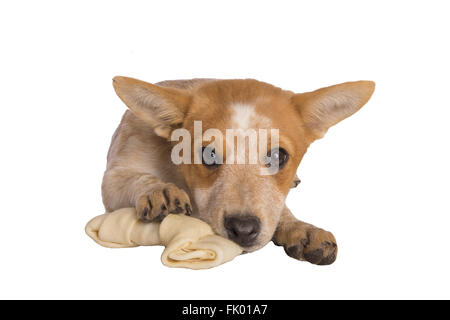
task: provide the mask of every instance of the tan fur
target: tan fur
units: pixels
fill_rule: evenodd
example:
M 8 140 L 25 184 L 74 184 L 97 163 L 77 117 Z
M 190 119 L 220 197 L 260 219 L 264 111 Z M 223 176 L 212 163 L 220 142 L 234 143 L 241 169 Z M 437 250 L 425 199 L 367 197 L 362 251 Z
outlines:
M 256 244 L 245 249 L 250 252 L 263 246 L 273 238 L 275 243 L 284 246 L 287 253 L 294 258 L 320 264 L 333 263 L 337 253 L 336 241 L 331 233 L 295 219 L 284 203 L 286 195 L 296 179 L 296 170 L 309 145 L 316 139 L 322 137 L 328 128 L 355 112 L 365 104 L 374 90 L 374 83 L 368 81 L 352 82 L 321 89 L 310 93 L 296 94 L 256 80 L 227 80 L 199 79 L 162 82 L 156 85 L 129 78 L 115 77 L 114 87 L 118 95 L 130 109 L 125 114 L 113 137 L 108 157 L 108 163 L 102 186 L 103 201 L 108 211 L 135 205 L 141 218 L 149 220 L 162 219 L 168 212 L 190 213 L 189 208 L 198 217 L 209 223 L 217 233 L 226 236 L 223 220 L 225 215 L 235 212 L 250 212 L 261 220 L 261 231 Z M 223 164 L 213 171 L 200 164 L 173 164 L 170 157 L 172 144 L 168 139 L 174 129 L 183 128 L 193 133 L 193 124 L 197 119 L 202 121 L 203 131 L 212 128 L 220 130 L 225 135 L 225 130 L 243 122 L 251 128 L 262 129 L 278 128 L 280 132 L 280 146 L 287 150 L 290 157 L 285 167 L 274 175 L 263 176 L 259 174 L 260 164 Z M 239 119 L 239 108 L 248 108 L 249 116 L 243 110 L 244 120 Z M 218 151 L 226 158 L 232 151 L 224 148 Z M 202 142 L 206 146 L 210 142 Z

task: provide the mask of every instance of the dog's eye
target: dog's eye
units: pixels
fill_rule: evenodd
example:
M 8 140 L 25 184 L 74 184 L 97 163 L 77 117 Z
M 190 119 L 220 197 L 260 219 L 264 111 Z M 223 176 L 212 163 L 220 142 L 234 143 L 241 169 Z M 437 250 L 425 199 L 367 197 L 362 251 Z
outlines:
M 267 156 L 270 160 L 267 166 L 270 167 L 279 166 L 277 167 L 281 169 L 285 165 L 289 158 L 289 155 L 285 149 L 281 148 L 275 148 L 268 152 Z
M 202 164 L 206 167 L 212 169 L 217 168 L 220 164 L 220 162 L 216 153 L 215 150 L 209 147 L 202 147 Z

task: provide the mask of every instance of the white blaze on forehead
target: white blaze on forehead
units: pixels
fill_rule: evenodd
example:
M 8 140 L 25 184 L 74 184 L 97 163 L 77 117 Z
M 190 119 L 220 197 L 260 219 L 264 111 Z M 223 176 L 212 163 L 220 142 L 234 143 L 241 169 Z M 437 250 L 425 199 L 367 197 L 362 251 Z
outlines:
M 249 105 L 240 104 L 236 104 L 232 106 L 233 111 L 232 122 L 232 124 L 233 128 L 248 129 L 252 120 L 256 114 L 253 106 Z
M 266 117 L 257 113 L 254 106 L 246 104 L 242 104 L 238 103 L 231 106 L 233 112 L 231 122 L 232 120 L 232 128 L 247 129 L 251 128 L 255 129 L 265 127 L 270 127 L 270 120 Z
M 247 104 L 238 103 L 231 105 L 232 114 L 231 121 L 227 130 L 226 140 L 227 155 L 227 163 L 232 164 L 234 163 L 243 164 L 247 163 L 246 159 L 248 156 L 248 163 L 252 164 L 256 164 L 258 161 L 258 153 L 259 129 L 269 128 L 272 125 L 270 119 L 258 113 L 255 106 Z M 234 143 L 234 137 L 238 137 L 237 144 Z

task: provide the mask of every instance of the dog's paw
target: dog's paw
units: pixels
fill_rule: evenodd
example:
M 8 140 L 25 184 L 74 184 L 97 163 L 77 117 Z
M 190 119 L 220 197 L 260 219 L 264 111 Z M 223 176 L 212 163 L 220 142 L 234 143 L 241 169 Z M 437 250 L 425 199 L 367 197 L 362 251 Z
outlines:
M 170 183 L 171 184 L 163 184 L 159 186 L 155 186 L 152 190 L 139 197 L 136 206 L 137 215 L 140 220 L 148 222 L 160 222 L 169 214 L 181 214 L 192 215 L 192 209 L 190 200 L 185 191 Z
M 338 250 L 335 238 L 332 233 L 312 226 L 307 228 L 302 226 L 297 230 L 292 228 L 288 243 L 284 245 L 285 252 L 291 257 L 300 260 L 305 260 L 311 263 L 319 265 L 328 265 L 333 263 L 336 259 Z

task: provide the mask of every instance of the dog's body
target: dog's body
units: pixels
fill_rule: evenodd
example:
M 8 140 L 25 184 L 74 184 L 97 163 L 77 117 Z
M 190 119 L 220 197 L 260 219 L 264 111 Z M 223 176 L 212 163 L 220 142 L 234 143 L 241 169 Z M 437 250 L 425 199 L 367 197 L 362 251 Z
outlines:
M 165 81 L 154 85 L 130 78 L 116 77 L 113 84 L 117 93 L 129 108 L 114 135 L 108 155 L 108 162 L 102 186 L 103 199 L 107 212 L 124 207 L 135 207 L 141 219 L 149 221 L 160 220 L 169 213 L 192 214 L 209 223 L 218 234 L 228 237 L 243 246 L 246 251 L 253 251 L 263 246 L 272 239 L 278 245 L 282 245 L 290 256 L 317 264 L 330 264 L 335 260 L 337 252 L 336 240 L 332 234 L 296 219 L 284 204 L 285 198 L 296 177 L 295 172 L 310 143 L 323 135 L 330 126 L 354 113 L 368 101 L 374 89 L 374 83 L 366 81 L 347 83 L 318 90 L 310 93 L 296 94 L 253 80 L 222 80 L 204 79 Z M 174 130 L 181 128 L 193 132 L 193 121 L 202 121 L 203 130 L 214 129 L 224 132 L 227 128 L 242 129 L 279 129 L 279 147 L 275 152 L 285 160 L 275 175 L 260 175 L 261 164 L 220 164 L 216 165 L 194 164 L 175 165 L 171 158 L 173 143 L 169 141 Z M 225 157 L 229 155 L 230 149 L 222 149 L 217 145 L 213 152 Z

